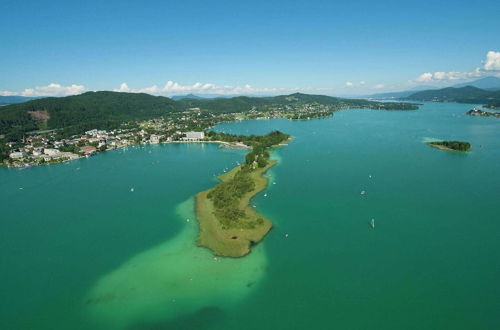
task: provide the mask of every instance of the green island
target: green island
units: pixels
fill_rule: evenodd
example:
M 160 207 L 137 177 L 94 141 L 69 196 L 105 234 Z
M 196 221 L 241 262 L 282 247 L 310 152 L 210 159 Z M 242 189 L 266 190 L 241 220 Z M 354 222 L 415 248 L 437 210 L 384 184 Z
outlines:
M 435 141 L 431 142 L 426 142 L 426 144 L 435 148 L 442 150 L 448 151 L 452 151 L 465 152 L 471 150 L 471 146 L 469 142 L 457 141 Z
M 252 136 L 233 135 L 221 133 L 210 133 L 212 137 L 220 141 L 237 142 L 252 148 L 245 158 L 245 162 L 217 178 L 222 182 L 211 189 L 198 193 L 196 197 L 196 213 L 199 223 L 200 229 L 198 241 L 198 245 L 209 248 L 215 255 L 229 257 L 241 257 L 249 253 L 252 245 L 262 240 L 272 227 L 272 223 L 267 219 L 259 214 L 249 205 L 251 198 L 264 189 L 269 181 L 264 176 L 267 170 L 276 164 L 276 161 L 270 160 L 269 148 L 281 145 L 290 139 L 290 136 L 279 131 L 275 131 L 263 136 L 250 135 Z

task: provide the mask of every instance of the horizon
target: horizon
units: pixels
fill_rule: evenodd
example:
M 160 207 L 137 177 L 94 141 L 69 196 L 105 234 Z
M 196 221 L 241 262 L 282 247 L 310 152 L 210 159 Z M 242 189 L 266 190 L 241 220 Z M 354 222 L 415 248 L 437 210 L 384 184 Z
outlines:
M 104 90 L 127 92 L 141 92 L 168 97 L 189 94 L 221 95 L 225 96 L 248 95 L 262 96 L 291 94 L 295 92 L 336 96 L 359 96 L 409 90 L 421 85 L 442 88 L 491 76 L 500 78 L 500 36 L 495 31 L 500 30 L 500 3 L 493 1 L 481 1 L 472 8 L 464 2 L 390 2 L 391 11 L 369 1 L 335 4 L 324 1 L 301 3 L 254 1 L 251 5 L 221 1 L 209 4 L 199 1 L 177 4 L 152 1 L 147 4 L 89 1 L 84 4 L 53 1 L 49 3 L 29 1 L 22 8 L 12 1 L 3 1 L 0 7 L 4 13 L 10 13 L 0 23 L 0 42 L 6 46 L 0 57 L 0 96 L 63 96 L 80 94 L 87 91 Z
M 208 94 L 191 92 L 182 94 L 173 94 L 169 95 L 155 94 L 144 91 L 133 91 L 105 90 L 86 90 L 79 93 L 64 95 L 27 96 L 14 94 L 8 95 L 0 95 L 0 97 L 13 97 L 34 98 L 34 99 L 50 97 L 61 97 L 82 95 L 86 93 L 107 92 L 137 94 L 145 94 L 153 96 L 160 96 L 170 98 L 176 100 L 173 98 L 184 98 L 191 96 L 203 99 L 228 98 L 239 97 L 243 96 L 248 97 L 267 97 L 284 96 L 296 94 L 315 95 L 342 98 L 365 99 L 380 96 L 380 95 L 413 91 L 414 93 L 428 90 L 448 88 L 460 88 L 471 87 L 486 90 L 483 88 L 473 86 L 473 83 L 491 78 L 496 79 L 500 84 L 500 78 L 495 76 L 487 76 L 482 78 L 477 79 L 462 83 L 454 83 L 453 85 L 443 86 L 418 85 L 412 88 L 406 90 L 386 91 L 364 95 L 360 94 L 341 95 L 331 94 L 325 94 L 310 92 L 295 91 L 287 93 L 284 91 L 283 93 L 257 94 L 226 94 L 206 93 Z M 493 90 L 500 90 L 500 88 L 493 88 Z M 457 85 L 464 85 L 462 86 L 455 86 Z

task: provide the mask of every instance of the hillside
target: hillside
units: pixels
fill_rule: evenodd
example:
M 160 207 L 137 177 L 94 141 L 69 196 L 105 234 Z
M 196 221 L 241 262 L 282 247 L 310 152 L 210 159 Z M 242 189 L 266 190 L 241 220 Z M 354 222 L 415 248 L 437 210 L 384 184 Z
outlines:
M 458 88 L 450 87 L 437 90 L 431 90 L 421 91 L 410 95 L 404 99 L 408 100 L 425 101 L 447 102 L 468 103 L 480 103 L 490 105 L 500 104 L 500 91 L 490 91 L 471 86 Z
M 5 106 L 0 108 L 0 134 L 9 134 L 12 139 L 18 139 L 23 133 L 39 129 L 52 129 L 65 128 L 76 134 L 92 128 L 104 129 L 116 127 L 125 121 L 158 117 L 166 113 L 180 110 L 179 105 L 174 101 L 165 97 L 153 96 L 148 94 L 124 93 L 102 91 L 100 92 L 88 92 L 80 95 L 56 98 L 52 97 L 34 100 L 23 103 Z
M 335 109 L 354 107 L 393 110 L 417 109 L 416 105 L 405 103 L 385 103 L 360 100 L 342 99 L 328 96 L 303 94 L 299 93 L 272 97 L 250 97 L 242 96 L 230 98 L 202 99 L 184 99 L 177 101 L 165 97 L 139 93 L 124 93 L 104 91 L 98 92 L 88 92 L 80 95 L 56 98 L 52 97 L 0 107 L 0 134 L 12 140 L 20 140 L 24 133 L 37 130 L 47 130 L 64 128 L 66 135 L 79 134 L 92 128 L 103 129 L 115 128 L 127 121 L 142 120 L 160 117 L 173 112 L 179 112 L 191 108 L 199 108 L 204 111 L 219 113 L 245 112 L 254 109 L 261 111 L 268 111 L 280 106 L 295 106 L 320 104 Z

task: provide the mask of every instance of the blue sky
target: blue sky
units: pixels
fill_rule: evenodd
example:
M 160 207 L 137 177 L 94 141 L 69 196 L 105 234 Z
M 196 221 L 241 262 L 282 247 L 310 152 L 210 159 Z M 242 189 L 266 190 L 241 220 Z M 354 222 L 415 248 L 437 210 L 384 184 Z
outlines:
M 356 94 L 405 89 L 419 84 L 443 86 L 488 75 L 500 75 L 500 1 L 333 1 L 92 1 L 19 1 L 1 0 L 0 5 L 0 95 L 18 94 L 29 95 L 67 95 L 89 90 L 145 91 L 156 94 L 217 93 L 275 94 L 298 91 L 336 95 Z

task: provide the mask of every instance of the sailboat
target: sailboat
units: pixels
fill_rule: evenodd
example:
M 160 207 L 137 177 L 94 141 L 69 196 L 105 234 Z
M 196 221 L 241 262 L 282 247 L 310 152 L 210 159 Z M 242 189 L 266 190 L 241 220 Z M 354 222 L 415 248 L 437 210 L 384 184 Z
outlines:
M 370 224 L 370 225 L 374 230 L 375 226 L 375 221 L 372 217 Z

